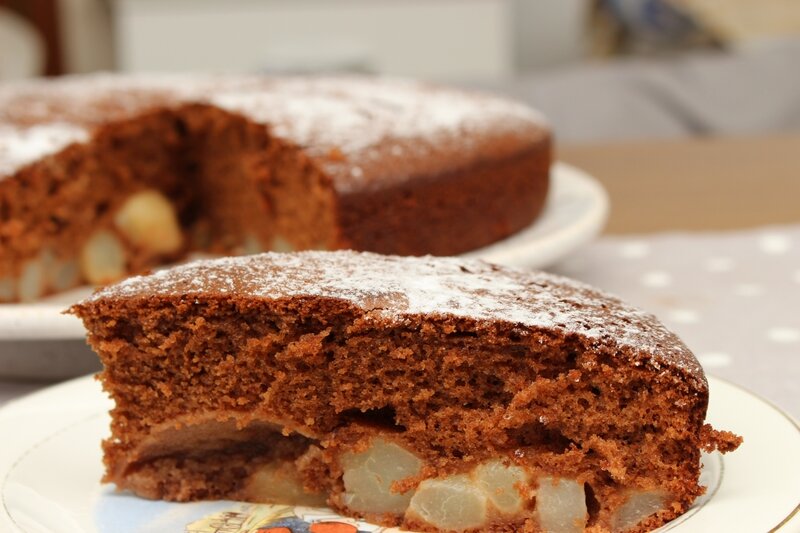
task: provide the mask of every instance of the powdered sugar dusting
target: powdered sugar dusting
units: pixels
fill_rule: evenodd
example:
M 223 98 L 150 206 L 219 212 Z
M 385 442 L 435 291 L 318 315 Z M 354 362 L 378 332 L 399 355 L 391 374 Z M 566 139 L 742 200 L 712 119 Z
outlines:
M 443 315 L 512 323 L 522 327 L 541 328 L 581 336 L 595 343 L 629 348 L 657 367 L 662 365 L 680 368 L 689 374 L 702 377 L 702 371 L 693 355 L 678 338 L 650 315 L 577 281 L 541 272 L 525 272 L 492 265 L 479 261 L 451 258 L 382 256 L 377 254 L 340 251 L 336 252 L 301 252 L 203 260 L 161 271 L 148 276 L 134 277 L 99 291 L 82 305 L 110 298 L 132 298 L 153 296 L 210 297 L 236 296 L 269 299 L 311 296 L 345 300 L 371 314 L 399 321 L 410 315 Z
M 489 153 L 499 156 L 513 154 L 542 137 L 545 120 L 540 114 L 527 106 L 499 98 L 446 89 L 403 80 L 378 78 L 289 78 L 274 80 L 267 88 L 254 86 L 221 91 L 209 98 L 210 102 L 225 109 L 244 114 L 269 126 L 274 134 L 305 148 L 309 154 L 319 157 L 321 166 L 340 181 L 341 188 L 359 187 L 372 181 L 374 175 L 402 162 L 403 168 L 422 173 L 441 172 L 441 168 L 415 168 L 414 159 L 425 160 L 427 164 L 445 161 L 450 168 L 465 166 Z M 331 152 L 339 153 L 342 158 L 326 159 Z
M 0 86 L 0 124 L 7 128 L 40 127 L 55 122 L 89 130 L 97 125 L 125 118 L 154 107 L 174 107 L 191 103 L 210 104 L 245 116 L 266 126 L 272 134 L 304 149 L 332 178 L 335 186 L 343 191 L 362 188 L 412 175 L 431 175 L 466 166 L 484 158 L 512 156 L 547 137 L 544 117 L 527 106 L 500 98 L 439 87 L 406 80 L 366 77 L 285 77 L 198 75 L 148 75 L 122 76 L 103 74 L 91 76 L 69 77 L 55 81 L 36 81 Z M 7 148 L 0 155 L 0 172 L 8 173 L 18 168 L 21 161 L 30 161 L 7 134 L 0 141 Z
M 87 142 L 89 135 L 86 129 L 75 125 L 64 123 L 51 123 L 24 128 L 13 127 L 0 124 L 0 179 L 20 167 L 33 162 L 43 157 L 54 154 L 70 144 L 78 142 Z
M 300 145 L 325 150 L 335 147 L 350 156 L 389 139 L 402 140 L 434 137 L 490 129 L 521 130 L 533 123 L 542 124 L 543 118 L 531 108 L 506 100 L 430 87 L 403 80 L 352 78 L 292 78 L 273 82 L 266 93 L 259 89 L 224 91 L 208 99 L 213 103 L 234 111 L 243 112 L 260 121 L 271 124 L 275 133 Z

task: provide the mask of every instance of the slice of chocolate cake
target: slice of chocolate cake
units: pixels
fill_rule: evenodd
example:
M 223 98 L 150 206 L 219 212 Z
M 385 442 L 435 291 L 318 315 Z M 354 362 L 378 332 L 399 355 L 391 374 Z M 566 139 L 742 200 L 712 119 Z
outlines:
M 742 439 L 704 424 L 709 391 L 702 369 L 685 345 L 651 316 L 578 282 L 543 273 L 529 273 L 456 258 L 408 258 L 351 252 L 301 252 L 202 261 L 130 279 L 102 290 L 70 310 L 84 320 L 91 344 L 105 364 L 99 379 L 115 401 L 110 438 L 104 442 L 106 481 L 145 497 L 180 501 L 222 498 L 269 502 L 327 504 L 344 514 L 424 531 L 646 531 L 682 514 L 704 490 L 698 483 L 701 450 L 732 451 Z

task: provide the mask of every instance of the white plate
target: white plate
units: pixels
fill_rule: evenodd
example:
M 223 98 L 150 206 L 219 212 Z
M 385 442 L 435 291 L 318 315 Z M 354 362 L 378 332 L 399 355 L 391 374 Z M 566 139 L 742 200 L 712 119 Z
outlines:
M 552 264 L 573 250 L 594 238 L 604 227 L 609 212 L 609 200 L 606 192 L 596 179 L 579 169 L 564 163 L 556 163 L 552 172 L 551 187 L 546 206 L 539 218 L 527 228 L 503 240 L 486 247 L 464 254 L 464 257 L 478 258 L 491 262 L 511 266 L 534 268 L 543 268 Z
M 232 502 L 207 502 L 180 504 L 144 500 L 125 494 L 116 494 L 98 481 L 102 473 L 100 441 L 107 432 L 109 401 L 89 376 L 50 388 L 9 404 L 0 411 L 0 531 L 33 533 L 101 533 L 182 532 L 187 524 L 221 511 L 244 512 L 248 505 Z M 710 489 L 688 512 L 659 530 L 685 533 L 721 531 L 746 532 L 800 532 L 800 426 L 788 415 L 749 392 L 727 382 L 710 378 L 711 393 L 708 420 L 717 427 L 733 431 L 745 437 L 744 444 L 734 453 L 724 456 L 718 454 L 704 455 L 703 483 Z M 307 520 L 335 519 L 350 523 L 325 510 L 302 508 L 283 508 L 287 512 Z M 263 513 L 279 513 L 277 506 L 256 506 Z M 380 531 L 384 529 L 358 522 L 361 531 Z
M 607 217 L 609 204 L 607 194 L 598 182 L 583 171 L 562 163 L 557 163 L 553 168 L 550 193 L 544 212 L 532 225 L 504 240 L 465 255 L 505 265 L 541 268 L 551 264 L 571 251 L 592 239 L 602 230 Z M 0 340 L 82 339 L 86 333 L 77 317 L 63 314 L 64 309 L 91 293 L 91 288 L 83 287 L 43 299 L 33 304 L 0 304 Z M 0 366 L 4 362 L 0 353 Z

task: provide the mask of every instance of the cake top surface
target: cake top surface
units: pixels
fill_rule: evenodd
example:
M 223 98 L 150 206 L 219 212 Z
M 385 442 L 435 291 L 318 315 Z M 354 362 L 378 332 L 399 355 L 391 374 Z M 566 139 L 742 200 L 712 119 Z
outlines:
M 0 85 L 0 178 L 37 159 L 55 153 L 72 142 L 86 142 L 95 127 L 153 109 L 191 103 L 205 103 L 233 112 L 267 126 L 273 135 L 302 148 L 332 177 L 335 186 L 344 191 L 359 190 L 408 176 L 441 173 L 486 159 L 513 156 L 547 137 L 547 128 L 541 115 L 529 107 L 505 99 L 406 80 L 371 77 L 285 77 L 209 75 L 129 76 L 104 74 Z
M 235 297 L 269 299 L 309 296 L 346 300 L 375 317 L 401 322 L 410 315 L 435 315 L 504 322 L 526 327 L 553 330 L 563 334 L 575 334 L 602 344 L 627 348 L 657 368 L 664 366 L 675 367 L 703 383 L 704 379 L 702 368 L 688 348 L 653 316 L 580 282 L 543 272 L 527 272 L 489 264 L 482 261 L 435 257 L 401 257 L 349 251 L 272 253 L 249 256 L 203 260 L 159 271 L 151 275 L 134 277 L 100 290 L 78 306 L 89 305 L 104 300 L 146 298 L 156 295 L 167 297 Z

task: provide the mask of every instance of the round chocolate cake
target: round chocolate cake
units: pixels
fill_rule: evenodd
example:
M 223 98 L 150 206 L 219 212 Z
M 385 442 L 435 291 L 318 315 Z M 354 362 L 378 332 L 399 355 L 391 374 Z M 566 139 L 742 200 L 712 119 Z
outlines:
M 0 85 L 0 301 L 26 301 L 84 283 L 103 284 L 198 251 L 225 254 L 344 248 L 410 255 L 452 255 L 489 244 L 529 225 L 541 211 L 547 191 L 551 152 L 549 131 L 539 115 L 528 107 L 502 99 L 407 81 L 372 78 L 287 78 L 212 76 L 139 77 L 102 75 Z
M 419 531 L 566 532 L 638 532 L 650 530 L 683 513 L 704 490 L 699 484 L 701 450 L 731 451 L 742 439 L 704 424 L 709 390 L 702 369 L 688 348 L 652 316 L 581 283 L 544 273 L 519 271 L 456 258 L 400 257 L 345 251 L 269 254 L 195 262 L 109 286 L 70 310 L 84 320 L 91 344 L 105 365 L 100 380 L 115 402 L 110 438 L 104 441 L 106 480 L 144 497 L 173 500 L 224 499 L 316 505 L 326 503 L 344 514 Z

